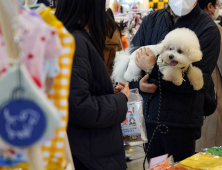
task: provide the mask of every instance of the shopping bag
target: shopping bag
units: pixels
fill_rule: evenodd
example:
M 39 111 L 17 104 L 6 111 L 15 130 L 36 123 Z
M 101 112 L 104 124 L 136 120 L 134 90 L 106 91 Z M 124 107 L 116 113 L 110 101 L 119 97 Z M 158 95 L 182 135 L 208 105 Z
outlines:
M 147 137 L 145 121 L 143 113 L 143 100 L 140 94 L 138 89 L 134 89 L 130 90 L 130 97 L 129 97 L 127 105 L 128 105 L 128 109 L 125 121 L 121 123 L 122 130 L 125 144 L 128 144 L 132 142 L 140 142 L 147 143 L 148 141 Z

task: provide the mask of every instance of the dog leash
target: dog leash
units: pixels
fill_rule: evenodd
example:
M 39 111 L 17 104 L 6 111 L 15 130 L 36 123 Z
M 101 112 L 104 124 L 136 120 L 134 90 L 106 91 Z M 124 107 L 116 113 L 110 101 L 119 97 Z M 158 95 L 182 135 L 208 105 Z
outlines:
M 143 145 L 145 153 L 145 158 L 143 164 L 143 169 L 146 170 L 145 167 L 146 160 L 148 160 L 149 159 L 148 154 L 150 147 L 154 137 L 158 130 L 163 134 L 167 134 L 169 130 L 168 126 L 167 126 L 164 124 L 160 124 L 160 118 L 162 103 L 162 94 L 161 77 L 161 73 L 159 69 L 158 70 L 158 77 L 159 93 L 159 103 L 157 119 L 157 126 L 154 131 L 150 140 L 148 139 L 149 141 L 147 147 L 146 147 L 144 143 Z M 156 92 L 150 96 L 146 104 L 145 114 L 144 119 L 145 117 L 145 122 L 148 115 L 149 109 L 149 105 L 152 99 L 153 99 L 157 92 Z M 166 131 L 162 131 L 161 128 L 161 127 L 165 127 L 166 129 Z

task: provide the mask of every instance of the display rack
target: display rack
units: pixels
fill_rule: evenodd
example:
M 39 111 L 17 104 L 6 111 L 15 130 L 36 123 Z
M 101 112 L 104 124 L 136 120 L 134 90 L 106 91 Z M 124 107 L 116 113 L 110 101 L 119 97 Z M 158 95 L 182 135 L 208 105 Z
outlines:
M 128 30 L 130 26 L 130 22 L 132 18 L 132 14 L 144 13 L 148 13 L 148 14 L 152 12 L 154 10 L 151 8 L 146 10 L 142 9 L 130 9 L 129 12 L 125 13 L 122 13 L 114 15 L 114 17 L 117 22 L 117 20 L 121 20 L 125 19 L 123 20 L 127 20 L 129 21 L 127 26 Z M 129 34 L 127 38 L 128 44 L 130 44 L 130 36 Z

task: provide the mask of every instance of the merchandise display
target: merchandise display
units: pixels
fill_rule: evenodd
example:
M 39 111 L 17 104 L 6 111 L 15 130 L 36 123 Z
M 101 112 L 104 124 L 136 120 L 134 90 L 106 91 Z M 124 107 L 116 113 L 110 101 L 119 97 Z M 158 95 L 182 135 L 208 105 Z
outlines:
M 0 99 L 0 120 L 1 124 L 0 133 L 0 170 L 16 169 L 29 170 L 43 169 L 50 170 L 63 170 L 67 167 L 74 167 L 72 160 L 70 160 L 71 153 L 67 139 L 66 131 L 68 120 L 68 100 L 71 72 L 75 49 L 75 41 L 73 36 L 67 31 L 63 25 L 52 13 L 50 8 L 46 8 L 43 4 L 38 4 L 30 7 L 26 5 L 26 10 L 22 9 L 15 9 L 15 6 L 9 1 L 0 0 L 2 16 L 10 16 L 13 20 L 8 19 L 7 25 L 5 18 L 0 17 L 0 24 L 1 28 L 0 37 L 0 59 L 1 63 L 0 68 L 1 72 L 0 77 L 1 94 Z M 16 47 L 14 58 L 9 55 L 9 46 Z M 4 8 L 15 10 L 13 14 L 8 15 Z M 12 30 L 15 34 L 8 34 L 8 30 Z M 33 3 L 26 1 L 25 4 Z
M 221 156 L 222 156 L 222 147 L 214 147 L 212 148 L 208 148 L 207 151 L 214 155 Z
M 173 163 L 170 158 L 169 158 L 161 163 L 149 169 L 150 170 L 221 170 L 222 168 L 222 158 L 221 156 L 217 156 L 221 154 L 221 147 L 213 147 L 215 148 L 204 149 L 207 151 L 199 153 L 198 153 L 178 163 Z
M 179 165 L 181 165 L 188 168 L 190 170 L 194 170 L 198 169 L 203 170 L 218 170 L 222 169 L 222 157 L 216 156 L 209 153 L 199 153 L 195 155 L 180 162 Z
M 115 20 L 118 24 L 120 27 L 122 31 L 122 35 L 127 39 L 128 43 L 129 44 L 130 44 L 132 39 L 139 29 L 143 19 L 145 17 L 154 10 L 151 8 L 146 10 L 135 9 L 130 12 L 123 13 L 117 14 L 115 16 Z

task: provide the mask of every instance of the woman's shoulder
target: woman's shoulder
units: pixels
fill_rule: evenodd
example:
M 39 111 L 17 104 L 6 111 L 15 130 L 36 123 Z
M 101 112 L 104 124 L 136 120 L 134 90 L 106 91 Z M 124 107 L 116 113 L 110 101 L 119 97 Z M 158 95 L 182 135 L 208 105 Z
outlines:
M 89 49 L 90 45 L 88 44 L 90 44 L 90 40 L 87 36 L 87 33 L 83 30 L 76 30 L 72 32 L 73 37 L 75 38 L 76 48 L 75 55 L 78 56 L 87 56 L 88 54 Z
M 87 35 L 86 31 L 82 30 L 74 30 L 72 33 L 73 37 L 74 36 L 77 46 L 80 42 L 81 44 L 82 45 L 87 44 L 89 40 L 87 36 Z

